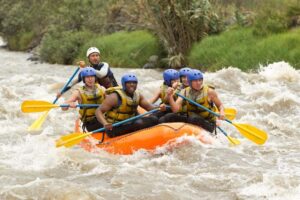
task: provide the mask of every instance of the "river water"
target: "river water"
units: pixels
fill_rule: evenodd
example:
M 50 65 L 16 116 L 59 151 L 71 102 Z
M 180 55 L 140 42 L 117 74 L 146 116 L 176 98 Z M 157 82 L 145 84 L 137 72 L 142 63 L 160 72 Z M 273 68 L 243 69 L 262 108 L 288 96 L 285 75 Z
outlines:
M 1 71 L 0 81 L 0 199 L 63 199 L 67 200 L 80 199 L 141 199 L 145 200 L 164 199 L 223 199 L 227 200 L 240 199 L 300 199 L 300 147 L 299 143 L 300 113 L 300 73 L 287 63 L 280 62 L 261 67 L 257 72 L 245 73 L 236 68 L 232 67 L 215 72 L 205 74 L 205 80 L 209 83 L 213 83 L 223 102 L 227 107 L 235 107 L 238 111 L 236 122 L 250 124 L 266 131 L 270 137 L 263 146 L 258 146 L 242 136 L 233 126 L 223 122 L 222 127 L 233 137 L 237 138 L 241 141 L 241 145 L 234 147 L 229 146 L 227 139 L 222 135 L 218 136 L 220 143 L 213 145 L 204 145 L 193 138 L 185 138 L 191 141 L 188 145 L 169 151 L 164 148 L 158 149 L 154 155 L 141 150 L 130 156 L 111 155 L 105 152 L 89 153 L 78 147 L 68 148 L 55 148 L 55 140 L 64 134 L 71 133 L 77 114 L 75 110 L 64 112 L 59 109 L 52 109 L 43 125 L 41 131 L 33 133 L 26 130 L 42 113 L 21 113 L 20 104 L 25 100 L 43 100 L 52 102 L 56 94 L 76 69 L 76 66 L 67 66 L 36 63 L 26 59 L 30 57 L 29 53 L 11 52 L 0 48 Z M 154 70 L 132 69 L 124 69 L 112 68 L 118 80 L 125 71 L 135 72 L 139 78 L 139 89 L 149 98 L 161 83 L 161 72 Z M 67 92 L 66 99 L 71 94 Z M 65 101 L 61 98 L 58 103 Z

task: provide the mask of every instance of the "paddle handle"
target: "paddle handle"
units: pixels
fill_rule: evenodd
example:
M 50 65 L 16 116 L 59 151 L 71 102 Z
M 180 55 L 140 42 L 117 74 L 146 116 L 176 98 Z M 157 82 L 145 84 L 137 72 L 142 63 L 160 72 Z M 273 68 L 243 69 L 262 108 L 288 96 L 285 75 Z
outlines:
M 153 110 L 152 110 L 136 116 L 130 118 L 116 123 L 112 124 L 113 127 L 115 127 L 123 124 L 134 120 L 142 117 L 146 115 L 151 114 L 158 111 L 160 109 L 158 108 Z M 91 133 L 95 133 L 104 131 L 105 130 L 104 126 L 103 128 L 98 129 L 91 132 Z
M 77 73 L 80 69 L 80 67 L 78 67 L 73 74 L 69 79 L 68 81 L 64 86 L 60 92 L 61 93 L 63 93 L 73 79 Z M 57 101 L 59 97 L 56 97 L 56 98 L 53 102 L 54 105 Z

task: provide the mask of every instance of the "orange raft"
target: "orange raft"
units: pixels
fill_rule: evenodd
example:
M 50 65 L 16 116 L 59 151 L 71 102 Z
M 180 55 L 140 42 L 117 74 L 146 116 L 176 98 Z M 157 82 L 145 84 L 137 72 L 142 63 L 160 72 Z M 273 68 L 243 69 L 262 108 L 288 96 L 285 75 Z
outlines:
M 212 144 L 214 138 L 210 134 L 199 127 L 191 124 L 183 123 L 164 123 L 145 129 L 144 129 L 124 135 L 118 137 L 110 138 L 104 134 L 103 142 L 99 143 L 102 139 L 104 133 L 96 133 L 92 134 L 92 137 L 89 137 L 81 142 L 80 145 L 82 148 L 90 152 L 94 151 L 99 148 L 100 148 L 110 153 L 117 154 L 127 155 L 132 154 L 137 150 L 144 149 L 148 151 L 152 151 L 159 147 L 166 145 L 169 145 L 169 147 L 176 146 L 181 143 L 175 140 L 182 136 L 195 136 L 201 142 L 205 144 Z M 79 129 L 77 127 L 77 132 Z

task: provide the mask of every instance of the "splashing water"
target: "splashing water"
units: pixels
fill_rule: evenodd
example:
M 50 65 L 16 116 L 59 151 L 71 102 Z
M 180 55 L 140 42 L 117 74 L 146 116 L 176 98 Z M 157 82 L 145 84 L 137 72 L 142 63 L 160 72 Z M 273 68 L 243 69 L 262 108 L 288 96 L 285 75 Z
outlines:
M 53 101 L 56 93 L 73 73 L 77 66 L 68 66 L 44 64 L 27 61 L 29 54 L 16 52 L 9 52 L 0 48 L 0 57 L 3 71 L 0 75 L 0 97 L 1 101 L 0 110 L 0 199 L 150 199 L 277 199 L 300 199 L 300 177 L 299 116 L 300 73 L 287 63 L 283 62 L 275 63 L 261 67 L 257 73 L 246 73 L 232 67 L 215 72 L 205 74 L 205 82 L 215 85 L 220 98 L 227 107 L 235 107 L 238 111 L 236 122 L 250 124 L 266 131 L 269 135 L 269 139 L 264 146 L 257 146 L 246 139 L 230 124 L 223 122 L 222 127 L 232 136 L 238 138 L 242 144 L 236 147 L 230 147 L 224 142 L 218 145 L 204 145 L 192 138 L 188 138 L 190 144 L 170 151 L 163 147 L 157 149 L 156 155 L 141 150 L 130 156 L 111 155 L 102 151 L 93 154 L 84 151 L 77 147 L 69 149 L 63 148 L 55 148 L 54 141 L 62 135 L 73 131 L 73 124 L 77 116 L 76 111 L 63 112 L 58 109 L 52 109 L 40 132 L 30 135 L 26 128 L 42 114 L 25 114 L 20 111 L 20 105 L 22 101 L 31 99 Z M 112 68 L 118 80 L 125 71 L 133 71 L 139 78 L 139 88 L 148 99 L 163 81 L 161 71 L 137 69 L 124 69 Z M 71 96 L 69 91 L 64 98 L 59 99 L 59 103 L 63 103 L 65 98 Z

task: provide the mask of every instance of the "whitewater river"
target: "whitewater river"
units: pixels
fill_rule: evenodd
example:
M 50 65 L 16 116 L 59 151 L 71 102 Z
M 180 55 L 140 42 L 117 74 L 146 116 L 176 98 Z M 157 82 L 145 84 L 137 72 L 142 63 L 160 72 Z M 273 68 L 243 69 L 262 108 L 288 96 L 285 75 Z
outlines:
M 227 200 L 242 199 L 296 199 L 300 199 L 300 106 L 300 73 L 287 63 L 281 62 L 270 64 L 253 73 L 245 73 L 236 68 L 228 68 L 212 73 L 205 73 L 205 80 L 215 85 L 217 91 L 225 106 L 237 108 L 238 112 L 235 122 L 250 124 L 268 132 L 269 138 L 263 146 L 258 146 L 242 136 L 232 125 L 223 122 L 222 127 L 233 137 L 237 138 L 241 141 L 241 145 L 231 148 L 223 135 L 219 135 L 219 142 L 213 145 L 204 145 L 193 138 L 185 138 L 190 140 L 190 144 L 176 149 L 170 152 L 163 148 L 158 149 L 154 155 L 141 150 L 130 156 L 115 156 L 102 151 L 95 153 L 88 153 L 78 147 L 68 148 L 55 148 L 55 140 L 64 134 L 73 132 L 74 121 L 78 115 L 75 110 L 64 112 L 59 109 L 52 109 L 43 125 L 41 131 L 32 133 L 26 130 L 42 113 L 32 113 L 26 114 L 21 112 L 20 105 L 25 100 L 43 100 L 52 102 L 56 94 L 76 69 L 76 66 L 70 66 L 43 64 L 28 61 L 29 53 L 10 52 L 4 49 L 0 49 L 1 72 L 0 81 L 0 199 L 62 199 L 66 200 L 81 199 L 137 199 L 148 200 L 161 199 L 165 200 L 184 199 L 223 199 Z M 112 68 L 119 82 L 122 73 L 129 71 L 134 72 L 139 76 L 139 89 L 149 98 L 161 83 L 161 72 L 154 70 L 132 69 L 124 69 Z M 57 103 L 63 103 L 69 92 Z

